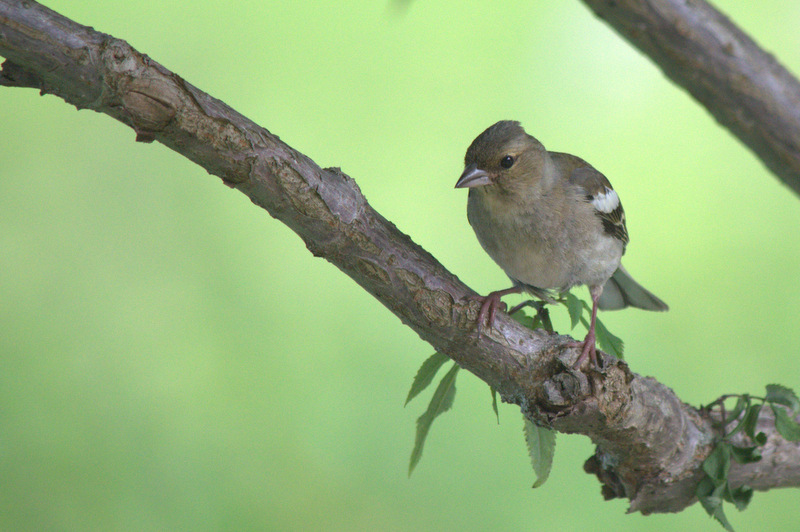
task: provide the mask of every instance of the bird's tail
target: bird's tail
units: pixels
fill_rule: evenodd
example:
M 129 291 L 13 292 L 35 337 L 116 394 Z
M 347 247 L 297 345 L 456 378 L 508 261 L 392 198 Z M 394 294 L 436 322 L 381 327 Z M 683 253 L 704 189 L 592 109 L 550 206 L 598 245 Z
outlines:
M 598 302 L 599 308 L 605 310 L 619 310 L 629 306 L 652 311 L 668 311 L 668 305 L 636 282 L 621 265 L 605 284 Z

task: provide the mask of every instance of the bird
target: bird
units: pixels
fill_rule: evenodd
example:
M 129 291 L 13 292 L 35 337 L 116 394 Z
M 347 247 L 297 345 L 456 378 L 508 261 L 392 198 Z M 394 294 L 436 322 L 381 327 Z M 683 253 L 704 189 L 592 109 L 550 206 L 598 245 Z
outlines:
M 598 369 L 595 328 L 598 309 L 613 310 L 631 307 L 654 311 L 668 311 L 667 304 L 636 282 L 620 263 L 629 241 L 624 211 L 619 196 L 605 176 L 581 158 L 566 153 L 550 152 L 535 138 L 527 133 L 518 121 L 503 120 L 489 127 L 472 142 L 465 155 L 465 168 L 454 187 L 469 189 L 467 207 L 468 220 L 481 246 L 513 282 L 513 287 L 474 297 L 482 302 L 477 324 L 478 334 L 484 321 L 491 328 L 498 308 L 505 310 L 501 297 L 509 294 L 526 292 L 547 302 L 553 302 L 554 296 L 581 285 L 588 285 L 592 306 L 589 329 L 583 342 L 569 344 L 582 350 L 572 367 L 577 370 L 588 359 Z

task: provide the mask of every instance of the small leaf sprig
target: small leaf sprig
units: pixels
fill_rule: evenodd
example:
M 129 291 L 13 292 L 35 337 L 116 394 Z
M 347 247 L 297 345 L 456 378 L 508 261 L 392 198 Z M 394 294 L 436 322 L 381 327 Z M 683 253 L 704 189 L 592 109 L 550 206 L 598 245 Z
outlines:
M 509 312 L 510 316 L 523 325 L 532 329 L 542 328 L 550 332 L 554 331 L 545 302 L 541 301 L 528 300 L 513 307 Z M 590 305 L 570 292 L 563 292 L 553 299 L 555 303 L 564 305 L 569 313 L 572 331 L 580 322 L 588 332 L 589 326 L 589 318 L 592 314 Z M 599 318 L 596 318 L 596 340 L 601 350 L 619 359 L 623 359 L 624 351 L 624 341 L 609 331 Z M 521 312 L 525 307 L 533 307 L 536 311 L 535 316 L 528 316 Z
M 705 475 L 697 487 L 695 492 L 701 504 L 709 515 L 716 520 L 728 531 L 734 531 L 723 510 L 723 502 L 733 503 L 738 510 L 743 511 L 752 499 L 753 490 L 745 485 L 733 488 L 729 485 L 728 478 L 732 459 L 740 464 L 752 463 L 761 460 L 761 449 L 768 439 L 763 431 L 756 432 L 758 419 L 763 407 L 768 404 L 773 413 L 776 431 L 785 439 L 791 441 L 800 441 L 800 426 L 795 419 L 800 412 L 800 400 L 792 389 L 778 384 L 766 385 L 766 393 L 764 397 L 752 396 L 748 394 L 727 394 L 700 410 L 708 413 L 717 406 L 720 410 L 719 420 L 714 425 L 724 433 L 702 465 Z M 738 446 L 733 444 L 732 437 L 743 431 L 754 445 L 750 446 Z M 726 412 L 725 401 L 736 397 L 736 402 L 731 412 Z M 728 426 L 736 421 L 735 425 L 729 432 L 725 432 Z
M 456 391 L 455 382 L 460 367 L 454 362 L 451 368 L 439 383 L 425 412 L 418 418 L 415 441 L 410 460 L 408 473 L 409 477 L 421 458 L 424 445 L 429 431 L 435 418 L 450 409 L 454 401 Z M 406 400 L 405 405 L 431 384 L 437 372 L 450 358 L 441 353 L 437 352 L 423 362 L 414 379 Z
M 434 420 L 440 415 L 452 408 L 456 390 L 455 383 L 459 366 L 453 362 L 452 367 L 440 381 L 425 412 L 418 418 L 414 446 L 411 454 L 409 466 L 409 477 L 420 461 L 426 439 Z M 554 456 L 556 432 L 547 426 L 538 425 L 523 416 L 524 425 L 523 430 L 527 447 L 536 478 L 533 487 L 537 488 L 547 480 L 552 466 Z M 545 302 L 529 300 L 514 307 L 509 311 L 510 316 L 523 325 L 532 329 L 542 328 L 550 332 L 554 331 L 551 319 Z M 405 403 L 406 405 L 432 383 L 437 373 L 449 360 L 447 356 L 437 352 L 424 361 L 414 378 Z M 568 292 L 559 295 L 553 301 L 566 307 L 570 317 L 572 330 L 580 322 L 588 331 L 589 321 L 584 315 L 585 310 L 590 316 L 591 309 L 587 303 Z M 611 333 L 598 319 L 596 325 L 596 337 L 600 348 L 618 358 L 622 358 L 624 346 L 622 340 Z M 499 424 L 499 413 L 497 403 L 497 391 L 490 387 L 492 398 L 492 408 Z M 533 307 L 536 312 L 531 316 L 522 311 L 526 307 Z
M 420 460 L 426 439 L 434 420 L 441 414 L 452 408 L 456 391 L 455 382 L 460 367 L 454 362 L 451 368 L 440 381 L 435 390 L 426 411 L 418 418 L 415 440 L 410 459 L 408 472 L 410 476 Z M 555 446 L 555 431 L 547 427 L 536 425 L 524 417 L 524 434 L 530 458 L 536 477 L 534 488 L 541 486 L 546 480 L 551 470 Z M 432 383 L 437 373 L 450 359 L 445 355 L 437 352 L 424 361 L 414 378 L 406 400 L 406 405 Z M 492 398 L 492 407 L 499 424 L 499 413 L 497 405 L 497 391 L 490 387 Z

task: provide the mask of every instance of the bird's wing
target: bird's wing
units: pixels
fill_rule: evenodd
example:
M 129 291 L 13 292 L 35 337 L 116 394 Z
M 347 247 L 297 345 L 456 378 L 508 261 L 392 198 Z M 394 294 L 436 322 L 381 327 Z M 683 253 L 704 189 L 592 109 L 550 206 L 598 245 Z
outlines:
M 579 166 L 572 171 L 568 178 L 570 183 L 578 187 L 584 195 L 585 199 L 594 207 L 595 213 L 601 220 L 605 233 L 620 240 L 625 245 L 629 242 L 629 237 L 626 227 L 624 210 L 618 195 L 613 189 L 607 178 L 601 173 L 592 167 L 588 166 Z

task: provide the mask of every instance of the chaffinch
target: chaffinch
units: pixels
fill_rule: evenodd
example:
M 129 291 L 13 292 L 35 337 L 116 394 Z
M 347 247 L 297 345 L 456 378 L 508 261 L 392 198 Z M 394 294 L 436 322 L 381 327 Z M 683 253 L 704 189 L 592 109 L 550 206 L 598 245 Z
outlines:
M 582 159 L 565 153 L 549 152 L 516 121 L 500 121 L 488 128 L 473 141 L 466 153 L 464 170 L 455 188 L 469 188 L 467 211 L 469 221 L 482 247 L 512 280 L 514 287 L 492 292 L 483 299 L 478 319 L 478 331 L 486 320 L 491 328 L 497 308 L 505 308 L 501 296 L 525 291 L 546 301 L 552 301 L 553 291 L 563 293 L 578 285 L 587 285 L 592 299 L 592 310 L 589 331 L 583 342 L 574 344 L 582 350 L 573 368 L 578 368 L 588 358 L 597 367 L 595 324 L 598 309 L 615 310 L 630 306 L 652 311 L 664 311 L 669 309 L 664 302 L 634 281 L 620 263 L 629 239 L 622 204 L 607 178 Z

